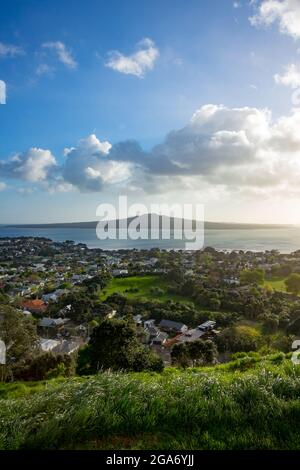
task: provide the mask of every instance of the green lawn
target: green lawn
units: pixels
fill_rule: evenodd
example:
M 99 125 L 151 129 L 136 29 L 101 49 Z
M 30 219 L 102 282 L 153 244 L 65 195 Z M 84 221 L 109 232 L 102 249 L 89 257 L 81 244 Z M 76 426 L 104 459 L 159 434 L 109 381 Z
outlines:
M 265 280 L 265 281 L 264 285 L 267 286 L 271 287 L 273 290 L 282 292 L 286 292 L 285 279 L 287 278 L 273 278 L 269 280 Z
M 144 276 L 134 276 L 123 278 L 113 278 L 105 289 L 100 294 L 100 298 L 103 302 L 107 297 L 115 293 L 119 293 L 124 295 L 130 299 L 143 300 L 156 300 L 161 302 L 165 302 L 169 300 L 172 300 L 177 302 L 192 303 L 191 300 L 180 295 L 173 294 L 168 292 L 170 284 L 160 276 L 148 275 Z

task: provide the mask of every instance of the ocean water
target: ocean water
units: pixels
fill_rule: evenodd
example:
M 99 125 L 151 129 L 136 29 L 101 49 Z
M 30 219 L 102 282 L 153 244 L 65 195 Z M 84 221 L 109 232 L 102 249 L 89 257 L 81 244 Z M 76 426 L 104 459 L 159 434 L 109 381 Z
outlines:
M 253 229 L 249 230 L 245 229 L 206 230 L 204 237 L 204 246 L 210 246 L 220 250 L 239 250 L 262 251 L 276 249 L 283 253 L 289 253 L 294 251 L 300 249 L 300 227 L 288 227 L 277 229 Z M 109 239 L 105 240 L 98 240 L 95 229 L 79 228 L 16 228 L 0 226 L 0 237 L 9 237 L 28 236 L 45 237 L 57 241 L 73 240 L 77 243 L 81 242 L 85 244 L 90 248 L 101 248 L 105 250 L 124 249 L 148 249 L 156 247 L 163 249 L 185 249 L 185 241 L 173 239 L 169 240 L 113 240 Z

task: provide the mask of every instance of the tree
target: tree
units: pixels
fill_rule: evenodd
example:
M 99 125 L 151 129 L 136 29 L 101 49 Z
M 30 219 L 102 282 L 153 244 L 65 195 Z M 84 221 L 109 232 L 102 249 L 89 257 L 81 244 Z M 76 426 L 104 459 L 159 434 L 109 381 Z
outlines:
M 292 293 L 294 295 L 298 295 L 300 291 L 300 274 L 296 273 L 292 273 L 285 281 L 286 288 L 288 292 Z
M 214 362 L 217 356 L 217 349 L 215 344 L 210 340 L 200 340 L 202 339 L 191 342 L 183 343 L 178 343 L 174 345 L 171 352 L 172 362 L 182 367 L 186 367 L 192 365 L 203 365 L 208 364 Z
M 105 319 L 93 330 L 88 347 L 79 352 L 77 372 L 94 373 L 100 370 L 112 369 L 113 370 L 131 370 L 135 371 L 150 370 L 161 371 L 163 368 L 163 363 L 158 357 L 141 345 L 138 339 L 135 325 L 131 320 L 109 319 Z
M 252 270 L 247 269 L 241 272 L 240 279 L 241 283 L 244 284 L 255 284 L 262 285 L 264 282 L 264 271 L 261 269 L 257 268 Z
M 189 356 L 186 345 L 185 343 L 175 343 L 173 347 L 171 353 L 172 363 L 182 367 L 188 367 L 189 363 Z
M 214 362 L 217 356 L 217 350 L 216 346 L 213 341 L 209 340 L 201 340 L 201 339 L 193 342 L 187 343 L 187 349 L 189 356 L 193 362 L 193 365 L 200 365 L 209 364 Z
M 38 354 L 31 355 L 18 363 L 14 368 L 14 378 L 18 380 L 42 380 L 59 376 L 71 376 L 74 372 L 74 359 L 69 354 L 56 354 L 52 352 L 41 352 Z
M 267 334 L 275 333 L 277 331 L 279 324 L 279 320 L 275 317 L 274 316 L 272 317 L 270 316 L 264 320 L 263 326 L 264 330 Z
M 7 364 L 15 363 L 22 359 L 37 348 L 38 340 L 35 321 L 34 323 L 33 318 L 24 316 L 22 312 L 8 305 L 0 305 L 0 337 L 4 342 L 6 346 L 6 360 Z
M 260 333 L 255 329 L 251 327 L 247 326 L 240 325 L 238 326 L 232 327 L 224 329 L 217 337 L 217 345 L 219 350 L 223 352 L 227 351 L 232 352 L 243 352 L 254 351 L 258 348 L 260 337 Z
M 300 333 L 300 318 L 297 318 L 297 319 L 290 323 L 287 328 L 288 333 L 295 334 L 295 335 L 299 335 Z

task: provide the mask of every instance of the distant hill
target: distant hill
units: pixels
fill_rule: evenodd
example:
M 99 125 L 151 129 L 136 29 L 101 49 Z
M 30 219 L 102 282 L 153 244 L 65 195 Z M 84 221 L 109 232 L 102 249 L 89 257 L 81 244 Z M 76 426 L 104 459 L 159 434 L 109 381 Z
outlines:
M 217 222 L 204 221 L 204 226 L 205 230 L 239 230 L 243 229 L 247 230 L 260 229 L 275 229 L 286 228 L 288 225 L 272 224 L 260 224 Z M 90 221 L 88 222 L 55 223 L 43 224 L 22 224 L 6 225 L 6 227 L 15 228 L 28 228 L 43 229 L 53 228 L 88 229 L 95 229 L 99 221 Z M 161 216 L 156 217 L 156 222 L 153 228 L 161 228 L 163 224 L 168 227 L 168 224 L 172 230 L 175 224 L 179 228 L 185 223 L 192 222 L 186 219 L 182 219 L 160 215 Z M 131 222 L 139 217 L 141 223 L 148 222 L 148 227 L 152 228 L 151 219 L 151 214 L 145 214 L 141 216 L 132 217 L 125 219 L 117 219 L 116 224 L 117 230 L 120 226 L 124 227 L 128 227 Z M 192 224 L 194 230 L 196 227 L 196 221 L 193 219 Z M 107 220 L 100 223 L 104 226 L 107 224 Z M 148 217 L 148 221 L 144 219 Z

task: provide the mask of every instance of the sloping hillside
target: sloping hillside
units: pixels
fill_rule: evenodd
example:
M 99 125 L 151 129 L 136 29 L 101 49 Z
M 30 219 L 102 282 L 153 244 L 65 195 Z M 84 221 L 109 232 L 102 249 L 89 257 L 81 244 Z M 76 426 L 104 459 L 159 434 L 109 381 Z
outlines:
M 123 374 L 104 373 L 94 377 L 55 380 L 36 384 L 10 384 L 0 386 L 0 449 L 36 448 L 49 449 L 242 449 L 300 449 L 300 368 L 288 360 L 275 355 L 257 363 L 253 358 L 245 358 L 216 368 L 179 370 L 167 369 L 160 375 L 155 373 Z

